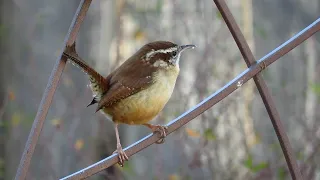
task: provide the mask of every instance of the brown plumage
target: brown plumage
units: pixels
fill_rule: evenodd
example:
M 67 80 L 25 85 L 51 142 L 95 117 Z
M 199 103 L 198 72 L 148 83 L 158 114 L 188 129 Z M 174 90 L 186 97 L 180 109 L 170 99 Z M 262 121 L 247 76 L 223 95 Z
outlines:
M 154 125 L 147 123 L 151 120 L 160 112 L 168 101 L 172 94 L 179 71 L 179 63 L 180 53 L 185 49 L 196 46 L 192 45 L 179 46 L 171 42 L 165 41 L 157 41 L 146 44 L 132 56 L 105 78 L 85 63 L 77 54 L 75 50 L 75 45 L 67 48 L 63 54 L 80 67 L 84 72 L 88 74 L 90 78 L 91 88 L 95 97 L 88 106 L 93 104 L 98 103 L 96 111 L 102 110 L 114 122 L 117 140 L 117 150 L 121 166 L 123 161 L 128 159 L 121 146 L 117 127 L 119 123 L 130 124 L 140 124 L 149 127 L 153 132 L 158 131 L 162 137 L 166 137 L 166 127 L 158 125 Z
M 160 54 L 155 58 L 149 62 L 150 61 L 141 61 L 141 59 L 144 59 L 146 54 L 152 49 L 156 50 L 169 48 L 177 45 L 170 42 L 162 41 L 153 42 L 148 44 L 144 46 L 139 50 L 119 67 L 109 75 L 105 78 L 109 81 L 109 87 L 108 91 L 104 92 L 103 96 L 99 102 L 96 111 L 98 111 L 104 107 L 109 107 L 120 100 L 125 98 L 138 92 L 148 87 L 152 82 L 152 78 L 153 73 L 158 69 L 152 65 L 156 59 L 161 59 L 167 61 L 169 60 L 169 56 L 165 54 Z M 132 77 L 135 77 L 133 82 Z

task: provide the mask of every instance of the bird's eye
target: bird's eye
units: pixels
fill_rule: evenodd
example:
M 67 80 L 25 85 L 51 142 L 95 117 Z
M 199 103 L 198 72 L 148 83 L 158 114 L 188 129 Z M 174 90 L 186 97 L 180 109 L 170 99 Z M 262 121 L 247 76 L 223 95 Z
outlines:
M 177 54 L 176 50 L 175 52 L 174 50 L 172 53 L 173 56 L 176 56 Z

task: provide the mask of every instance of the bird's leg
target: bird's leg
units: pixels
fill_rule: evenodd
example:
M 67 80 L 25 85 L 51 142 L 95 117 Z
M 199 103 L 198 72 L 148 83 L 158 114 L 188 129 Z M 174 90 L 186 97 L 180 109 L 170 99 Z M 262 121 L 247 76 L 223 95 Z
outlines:
M 122 168 L 123 166 L 124 161 L 127 161 L 129 158 L 128 157 L 123 150 L 121 145 L 119 136 L 118 127 L 118 123 L 114 123 L 115 130 L 117 143 L 117 150 L 114 151 L 113 154 L 116 153 L 118 153 L 119 161 L 118 165 L 119 164 Z
M 167 134 L 167 128 L 166 126 L 158 125 L 154 125 L 147 123 L 143 124 L 143 125 L 151 129 L 153 133 L 159 132 L 158 133 L 160 134 L 160 138 L 162 139 L 160 139 L 155 143 L 160 144 L 161 144 L 165 142 L 165 138 Z

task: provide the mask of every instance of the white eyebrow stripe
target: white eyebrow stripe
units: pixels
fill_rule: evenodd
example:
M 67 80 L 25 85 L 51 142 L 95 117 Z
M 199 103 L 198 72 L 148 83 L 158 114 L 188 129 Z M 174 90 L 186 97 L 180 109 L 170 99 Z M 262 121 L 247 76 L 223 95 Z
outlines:
M 160 49 L 156 51 L 153 52 L 155 53 L 165 53 L 172 52 L 178 49 L 176 48 L 178 47 L 170 47 L 172 48 L 164 49 Z
M 147 61 L 151 59 L 150 58 L 154 56 L 155 54 L 160 53 L 169 53 L 177 50 L 177 47 L 170 47 L 172 48 L 164 49 L 160 49 L 155 51 L 153 48 L 150 52 L 149 51 L 146 55 L 146 59 Z
M 167 62 L 166 62 L 162 60 L 158 60 L 154 62 L 153 66 L 156 67 L 167 67 L 168 66 Z

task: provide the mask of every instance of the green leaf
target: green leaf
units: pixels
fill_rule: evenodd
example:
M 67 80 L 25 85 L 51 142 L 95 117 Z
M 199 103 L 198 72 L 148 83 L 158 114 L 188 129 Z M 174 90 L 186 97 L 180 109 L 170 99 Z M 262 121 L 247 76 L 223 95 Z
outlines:
M 276 143 L 270 144 L 269 147 L 271 150 L 279 150 L 280 149 L 280 145 L 277 141 Z
M 222 19 L 222 15 L 221 15 L 220 11 L 216 11 L 216 14 L 217 18 L 221 20 Z
M 130 163 L 129 161 L 127 162 L 126 163 L 122 168 L 122 169 L 126 174 L 130 175 L 134 175 L 135 173 L 135 171 L 134 171 L 132 163 Z
M 156 6 L 156 12 L 159 13 L 160 13 L 163 7 L 163 0 L 158 0 Z
M 253 162 L 252 157 L 250 154 L 248 157 L 244 162 L 244 166 L 249 169 L 252 170 L 253 166 Z
M 278 179 L 280 180 L 284 180 L 286 176 L 286 172 L 284 168 L 279 168 L 278 171 L 277 175 L 278 173 Z
M 266 168 L 267 166 L 268 168 L 268 163 L 264 162 L 260 163 L 255 165 L 253 162 L 253 159 L 251 155 L 249 155 L 247 159 L 244 162 L 244 166 L 250 170 L 251 171 L 255 173 L 261 171 L 261 170 Z
M 320 84 L 319 83 L 317 84 L 310 84 L 312 91 L 319 96 L 320 96 Z
M 252 171 L 254 172 L 258 172 L 266 168 L 267 166 L 268 168 L 268 163 L 264 162 L 260 163 L 256 165 L 253 166 Z
M 304 156 L 303 151 L 302 153 L 301 151 L 297 153 L 296 156 L 298 160 L 303 160 L 304 158 Z
M 256 25 L 254 25 L 254 31 L 256 31 L 256 33 L 260 35 L 263 39 L 266 39 L 267 37 L 267 32 L 265 31 L 266 30 L 261 27 Z
M 205 130 L 204 135 L 207 140 L 213 140 L 211 141 L 216 140 L 216 136 L 213 132 L 212 129 L 209 128 Z
M 22 115 L 18 112 L 14 112 L 11 119 L 11 123 L 13 127 L 15 127 L 19 125 L 21 121 Z
M 24 116 L 24 121 L 23 119 L 22 123 L 24 126 L 25 127 L 30 128 L 32 126 L 34 119 L 36 115 L 37 114 L 31 113 L 25 113 Z

